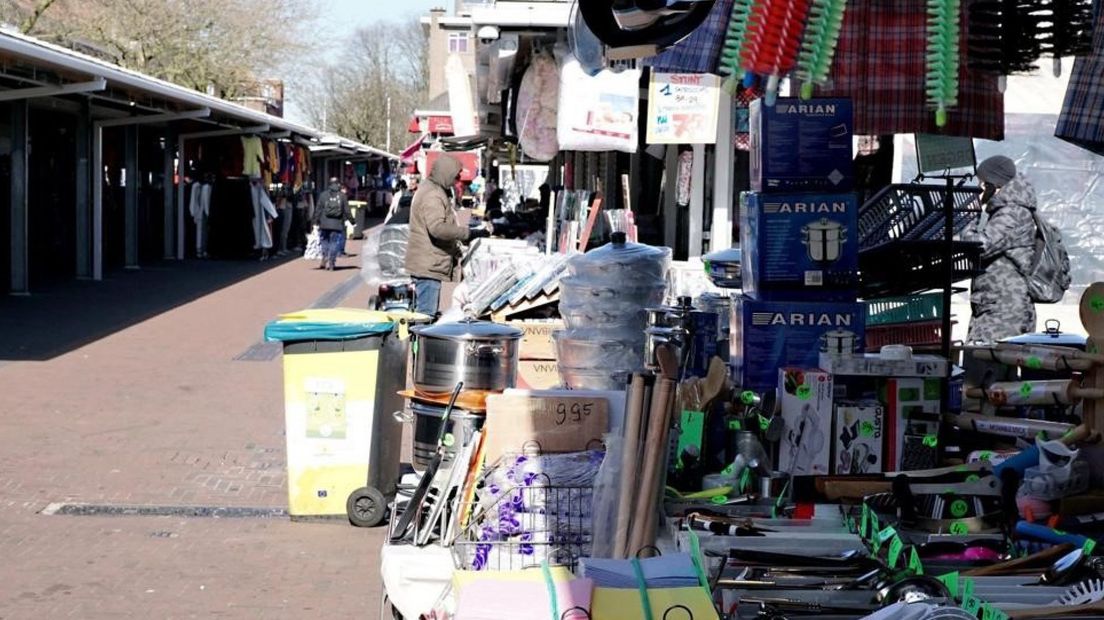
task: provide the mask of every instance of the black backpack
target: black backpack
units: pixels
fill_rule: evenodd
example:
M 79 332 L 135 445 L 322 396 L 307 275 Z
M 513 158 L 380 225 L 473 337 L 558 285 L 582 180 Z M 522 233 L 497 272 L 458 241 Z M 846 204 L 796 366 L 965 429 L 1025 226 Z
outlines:
M 330 192 L 328 195 L 327 200 L 325 204 L 323 213 L 327 218 L 336 219 L 342 219 L 344 216 L 344 212 L 342 196 L 338 193 L 334 192 Z

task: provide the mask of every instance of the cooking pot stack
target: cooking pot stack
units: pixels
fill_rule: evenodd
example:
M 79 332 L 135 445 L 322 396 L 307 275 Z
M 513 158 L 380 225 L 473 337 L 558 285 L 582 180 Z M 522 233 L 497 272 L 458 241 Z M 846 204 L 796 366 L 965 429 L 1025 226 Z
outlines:
M 622 389 L 629 375 L 644 367 L 645 345 L 646 309 L 661 304 L 666 293 L 666 277 L 671 257 L 670 249 L 628 242 L 624 233 L 614 233 L 612 242 L 591 252 L 572 258 L 568 264 L 568 276 L 560 281 L 560 310 L 566 329 L 552 333 L 556 344 L 559 372 L 564 386 L 573 389 Z
M 416 339 L 413 379 L 414 393 L 409 397 L 414 427 L 413 465 L 416 470 L 424 470 L 434 455 L 441 425 L 445 423 L 446 404 L 457 383 L 463 381 L 463 387 L 445 430 L 452 436 L 450 442 L 454 447 L 466 445 L 484 422 L 486 397 L 516 386 L 521 330 L 505 325 L 470 319 L 462 321 L 413 328 Z

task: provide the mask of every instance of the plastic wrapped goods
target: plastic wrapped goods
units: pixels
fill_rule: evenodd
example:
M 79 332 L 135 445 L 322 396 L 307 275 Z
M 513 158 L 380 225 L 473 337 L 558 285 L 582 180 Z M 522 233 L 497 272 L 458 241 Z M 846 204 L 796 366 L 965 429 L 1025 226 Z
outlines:
M 556 61 L 550 54 L 540 53 L 535 55 L 530 66 L 523 76 L 518 93 L 517 113 L 519 137 L 519 142 L 524 153 L 535 161 L 548 161 L 554 158 L 560 149 L 557 139 L 557 117 L 559 101 L 559 73 Z
M 635 154 L 638 141 L 639 88 L 640 70 L 626 70 L 618 73 L 608 70 L 601 71 L 592 76 L 571 56 L 563 64 L 560 77 L 557 136 L 561 149 L 580 151 L 618 151 Z

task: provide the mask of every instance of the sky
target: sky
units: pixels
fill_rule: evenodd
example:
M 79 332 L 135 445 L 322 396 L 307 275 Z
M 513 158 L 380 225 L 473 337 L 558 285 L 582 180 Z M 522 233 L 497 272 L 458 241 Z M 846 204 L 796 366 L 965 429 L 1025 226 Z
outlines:
M 354 32 L 358 27 L 378 21 L 392 21 L 421 16 L 436 6 L 443 6 L 451 10 L 453 4 L 452 0 L 322 0 L 318 2 L 320 18 L 325 28 L 333 28 L 337 33 L 346 34 Z

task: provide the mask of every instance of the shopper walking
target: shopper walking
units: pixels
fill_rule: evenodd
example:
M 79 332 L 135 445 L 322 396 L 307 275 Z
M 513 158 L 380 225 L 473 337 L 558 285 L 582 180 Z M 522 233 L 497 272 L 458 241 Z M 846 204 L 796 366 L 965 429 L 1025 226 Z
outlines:
M 345 223 L 353 221 L 346 196 L 341 190 L 341 185 L 337 177 L 330 178 L 329 187 L 320 195 L 315 210 L 314 223 L 319 229 L 321 238 L 322 258 L 319 268 L 331 271 L 336 268 L 336 260 L 341 248 L 341 242 L 345 236 Z
M 980 221 L 967 229 L 963 235 L 964 240 L 981 242 L 982 246 L 982 265 L 984 272 L 972 280 L 970 298 L 972 314 L 967 337 L 968 342 L 992 342 L 1034 331 L 1036 326 L 1036 314 L 1025 273 L 1029 273 L 1034 255 L 1036 228 L 1033 212 L 1037 207 L 1036 191 L 1024 176 L 1018 173 L 1014 161 L 1007 157 L 995 156 L 984 160 L 977 168 L 977 177 L 982 183 L 985 212 Z
M 428 178 L 420 185 L 412 200 L 410 220 L 410 233 L 404 265 L 415 282 L 417 312 L 432 316 L 437 315 L 442 282 L 454 280 L 456 267 L 461 257 L 460 243 L 490 235 L 490 228 L 471 229 L 457 225 L 453 207 L 452 188 L 459 179 L 462 163 L 450 155 L 442 154 L 435 162 Z

